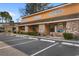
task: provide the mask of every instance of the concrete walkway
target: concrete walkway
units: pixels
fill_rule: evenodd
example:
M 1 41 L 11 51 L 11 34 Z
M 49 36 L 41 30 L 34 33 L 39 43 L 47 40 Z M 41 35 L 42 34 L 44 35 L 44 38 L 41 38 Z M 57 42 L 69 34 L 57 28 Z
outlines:
M 1 41 L 0 42 L 0 55 L 5 56 L 26 56 L 28 55 L 20 51 L 19 50 L 12 47 Z M 5 48 L 6 46 L 7 48 Z M 7 47 L 7 46 L 8 46 L 9 47 Z

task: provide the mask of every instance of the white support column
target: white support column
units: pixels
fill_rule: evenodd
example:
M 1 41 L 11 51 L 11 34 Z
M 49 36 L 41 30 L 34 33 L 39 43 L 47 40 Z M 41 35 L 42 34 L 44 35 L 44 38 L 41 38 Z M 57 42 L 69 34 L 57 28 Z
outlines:
M 53 27 L 55 28 L 55 32 L 57 32 L 57 26 Z
M 29 26 L 25 25 L 25 32 L 28 32 L 28 27 Z
M 16 32 L 20 31 L 19 30 L 17 25 L 16 28 Z
M 45 33 L 45 25 L 43 24 L 41 25 L 39 25 L 39 33 Z

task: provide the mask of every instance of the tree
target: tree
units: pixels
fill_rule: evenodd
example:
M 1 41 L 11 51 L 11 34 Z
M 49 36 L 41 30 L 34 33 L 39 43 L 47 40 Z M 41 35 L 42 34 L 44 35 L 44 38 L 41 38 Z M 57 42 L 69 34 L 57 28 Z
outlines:
M 11 21 L 12 19 L 11 15 L 7 12 L 5 10 L 4 12 L 0 12 L 0 16 L 3 24 L 3 21 L 7 22 L 7 23 Z
M 10 22 L 12 19 L 11 15 L 7 12 L 5 11 L 1 12 L 0 11 L 0 15 L 3 25 L 3 29 L 4 27 L 7 32 L 7 23 L 11 23 Z M 3 22 L 4 20 L 5 22 L 6 23 Z
M 47 7 L 46 6 L 50 3 L 27 3 L 26 5 L 25 3 L 25 8 L 23 9 L 21 9 L 21 13 L 24 15 L 21 16 L 29 15 L 35 13 L 39 11 L 45 10 Z
M 0 15 L 2 22 L 3 23 L 5 16 L 4 12 L 0 12 Z
M 64 4 L 65 3 L 26 3 L 24 9 L 20 9 L 20 11 L 22 15 L 20 16 L 25 16 L 38 12 L 52 8 L 56 6 Z

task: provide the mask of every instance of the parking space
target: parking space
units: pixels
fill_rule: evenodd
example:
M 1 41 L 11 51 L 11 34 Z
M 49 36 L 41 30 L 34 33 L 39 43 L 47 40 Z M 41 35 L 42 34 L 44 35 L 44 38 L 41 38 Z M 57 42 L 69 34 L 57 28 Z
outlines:
M 43 56 L 79 56 L 79 47 L 68 45 L 59 44 L 57 45 L 52 47 L 48 49 L 47 50 L 42 52 L 38 54 L 36 54 L 36 56 L 40 56 L 38 55 Z
M 36 39 L 32 38 L 34 39 L 30 38 L 30 39 L 26 37 L 21 37 L 11 36 L 7 36 L 3 35 L 5 36 L 0 35 L 0 39 L 1 37 L 0 42 L 0 55 L 7 55 L 18 56 L 18 55 L 22 56 L 20 55 L 25 56 L 25 55 L 28 56 L 26 55 L 31 56 L 79 56 L 79 44 L 75 44 L 75 45 L 72 43 L 62 42 L 50 40 L 42 39 L 40 40 Z
M 16 46 L 12 46 L 17 49 L 18 49 L 23 52 L 29 55 L 31 55 L 37 52 L 38 51 L 43 49 L 55 43 L 43 42 L 45 41 L 37 41 L 39 40 L 32 42 L 28 44 L 24 44 Z
M 17 36 L 5 35 L 0 35 L 0 41 L 8 42 L 11 41 L 23 40 L 27 38 L 28 40 L 28 37 L 25 37 Z
M 0 35 L 0 41 L 4 41 L 13 40 L 15 37 L 15 39 L 19 37 L 12 36 L 2 35 Z

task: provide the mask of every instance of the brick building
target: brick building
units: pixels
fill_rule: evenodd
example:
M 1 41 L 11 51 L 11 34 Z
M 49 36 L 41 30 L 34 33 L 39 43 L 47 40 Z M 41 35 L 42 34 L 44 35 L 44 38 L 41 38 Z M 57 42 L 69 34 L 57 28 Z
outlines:
M 50 9 L 35 13 L 28 16 L 26 16 L 22 17 L 21 22 L 18 24 L 16 24 L 15 28 L 16 26 L 16 31 L 23 32 L 34 32 L 32 31 L 36 32 L 48 35 L 51 33 L 55 33 L 53 34 L 58 35 L 58 32 L 60 34 L 64 32 L 79 32 L 79 3 L 66 3 L 68 4 L 63 4 L 52 8 Z

